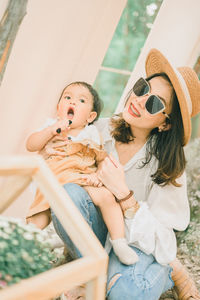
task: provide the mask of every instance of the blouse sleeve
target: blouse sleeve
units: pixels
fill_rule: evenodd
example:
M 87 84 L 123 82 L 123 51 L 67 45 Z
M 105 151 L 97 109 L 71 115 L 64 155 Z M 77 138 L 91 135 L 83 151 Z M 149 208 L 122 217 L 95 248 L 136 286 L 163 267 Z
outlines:
M 153 185 L 148 197 L 147 202 L 141 204 L 140 208 L 132 220 L 125 219 L 126 228 L 130 228 L 127 232 L 128 239 L 130 244 L 133 244 L 148 254 L 153 254 L 158 262 L 161 264 L 169 264 L 176 256 L 177 247 L 176 244 L 176 239 L 174 229 L 181 231 L 186 229 L 189 223 L 190 213 L 187 195 L 186 179 L 186 175 L 185 173 L 176 181 L 181 184 L 181 187 L 176 187 L 172 185 L 169 185 L 162 187 L 156 184 Z

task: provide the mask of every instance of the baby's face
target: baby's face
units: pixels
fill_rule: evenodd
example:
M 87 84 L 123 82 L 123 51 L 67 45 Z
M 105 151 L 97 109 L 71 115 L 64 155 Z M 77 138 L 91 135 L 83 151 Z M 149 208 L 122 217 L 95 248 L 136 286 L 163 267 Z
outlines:
M 61 119 L 71 120 L 72 122 L 73 123 L 69 126 L 72 128 L 82 128 L 89 123 L 91 123 L 96 117 L 96 112 L 92 111 L 93 107 L 93 97 L 88 89 L 84 86 L 80 84 L 72 84 L 68 86 L 67 86 L 63 93 L 61 98 L 58 104 L 57 111 L 58 117 Z

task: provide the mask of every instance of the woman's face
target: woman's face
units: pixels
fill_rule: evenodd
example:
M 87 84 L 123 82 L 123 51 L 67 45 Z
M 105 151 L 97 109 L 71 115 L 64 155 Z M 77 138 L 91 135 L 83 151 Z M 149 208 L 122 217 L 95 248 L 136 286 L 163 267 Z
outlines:
M 165 113 L 170 114 L 172 105 L 171 101 L 172 95 L 172 88 L 168 82 L 163 77 L 159 76 L 155 77 L 148 81 L 150 86 L 150 93 L 147 95 L 139 97 L 132 92 L 126 104 L 122 115 L 125 121 L 130 125 L 134 132 L 135 128 L 146 130 L 147 134 L 151 132 L 155 128 L 166 124 L 166 116 L 161 112 L 155 115 L 152 115 L 148 113 L 145 107 L 145 104 L 149 96 L 153 94 L 159 96 L 164 102 L 166 107 L 164 111 Z

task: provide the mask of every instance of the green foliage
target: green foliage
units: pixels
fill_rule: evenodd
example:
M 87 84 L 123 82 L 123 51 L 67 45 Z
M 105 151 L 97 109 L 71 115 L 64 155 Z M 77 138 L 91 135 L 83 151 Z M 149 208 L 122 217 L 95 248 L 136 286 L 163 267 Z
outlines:
M 148 0 L 136 1 L 128 0 L 127 4 L 121 17 L 110 45 L 103 62 L 103 66 L 111 67 L 121 69 L 132 70 L 134 66 L 138 56 L 143 46 L 147 36 L 153 23 L 161 4 L 162 0 Z
M 137 0 L 139 1 L 128 0 L 112 40 L 110 44 L 102 65 L 106 67 L 114 68 L 123 70 L 132 71 L 152 25 L 162 2 L 162 0 Z M 129 76 L 106 71 L 100 71 L 97 77 L 94 85 L 103 100 L 105 104 L 102 116 L 110 116 L 115 109 L 125 86 L 129 78 Z
M 191 221 L 197 221 L 197 223 L 200 219 L 200 157 L 199 153 L 200 145 L 200 138 L 196 138 L 189 143 L 185 150 L 185 153 L 187 161 L 187 165 L 186 169 L 188 186 L 188 194 L 190 202 L 191 212 Z
M 56 257 L 50 250 L 50 246 L 45 242 L 46 237 L 41 230 L 37 229 L 34 225 L 29 225 L 23 224 L 21 220 L 16 219 L 12 218 L 8 218 L 0 216 L 0 289 L 4 288 L 18 282 L 22 279 L 24 279 L 45 271 L 51 268 Z
M 98 91 L 100 96 L 102 99 L 104 103 L 104 108 L 102 113 L 101 116 L 108 117 L 109 117 L 113 114 L 115 110 L 122 92 L 122 91 L 125 87 L 129 76 L 121 75 L 114 73 L 108 72 L 101 70 L 99 73 L 98 77 L 98 81 L 96 81 L 96 85 L 95 87 Z
M 177 238 L 178 244 L 181 251 L 187 254 L 194 255 L 200 257 L 200 234 L 199 236 L 200 228 L 200 157 L 199 153 L 200 145 L 200 138 L 198 138 L 193 140 L 187 145 L 185 149 L 185 153 L 187 161 L 187 165 L 186 169 L 188 188 L 188 194 L 190 205 L 191 216 L 191 220 L 190 224 L 187 229 L 183 232 L 177 232 Z

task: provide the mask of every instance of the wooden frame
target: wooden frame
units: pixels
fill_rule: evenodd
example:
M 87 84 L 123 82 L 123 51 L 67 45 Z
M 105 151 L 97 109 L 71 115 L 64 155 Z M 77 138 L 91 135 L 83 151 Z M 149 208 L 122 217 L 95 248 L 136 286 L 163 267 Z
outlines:
M 77 285 L 86 283 L 86 300 L 101 300 L 105 299 L 105 291 L 106 277 L 108 258 L 107 254 L 89 226 L 73 203 L 70 197 L 59 183 L 52 172 L 47 165 L 43 158 L 38 155 L 32 156 L 6 156 L 0 157 L 0 175 L 5 176 L 12 176 L 9 184 L 12 188 L 5 190 L 1 193 L 0 206 L 0 213 L 28 186 L 32 179 L 36 181 L 41 191 L 48 200 L 50 205 L 58 217 L 63 226 L 84 257 L 27 279 L 23 280 L 19 283 L 0 291 L 0 299 L 9 300 L 20 300 L 24 299 L 29 300 L 46 300 L 57 296 L 63 292 Z

